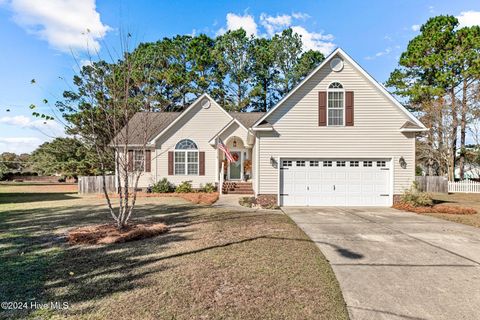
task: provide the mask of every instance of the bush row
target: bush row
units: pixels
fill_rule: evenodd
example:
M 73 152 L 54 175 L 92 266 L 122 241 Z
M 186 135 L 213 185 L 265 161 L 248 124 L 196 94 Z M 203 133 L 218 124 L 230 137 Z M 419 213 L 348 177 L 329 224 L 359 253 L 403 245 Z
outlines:
M 463 215 L 470 214 L 477 214 L 476 210 L 472 208 L 458 206 L 454 206 L 442 204 L 438 204 L 434 205 L 431 195 L 425 192 L 420 191 L 416 182 L 414 182 L 412 186 L 403 193 L 401 197 L 400 202 L 393 205 L 393 208 L 418 213 L 434 213 L 457 214 Z
M 179 193 L 191 193 L 195 191 L 192 187 L 192 184 L 188 181 L 184 181 L 176 186 L 165 178 L 155 183 L 151 188 L 151 192 L 156 193 L 170 193 L 174 192 Z M 197 191 L 207 193 L 212 193 L 216 191 L 216 187 L 211 183 L 207 183 L 200 187 Z

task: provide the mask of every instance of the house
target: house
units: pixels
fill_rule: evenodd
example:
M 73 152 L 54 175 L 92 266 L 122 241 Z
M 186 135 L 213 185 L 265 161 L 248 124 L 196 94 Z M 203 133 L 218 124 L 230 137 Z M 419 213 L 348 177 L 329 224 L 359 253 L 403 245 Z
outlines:
M 279 205 L 288 206 L 390 206 L 396 197 L 412 184 L 415 174 L 415 135 L 428 129 L 407 110 L 349 56 L 340 47 L 330 55 L 297 86 L 280 101 L 268 113 L 235 113 L 227 112 L 207 94 L 202 95 L 182 113 L 160 113 L 148 115 L 155 124 L 149 134 L 148 154 L 146 158 L 131 149 L 131 159 L 145 163 L 139 186 L 146 187 L 165 177 L 174 184 L 188 180 L 195 188 L 209 182 L 218 184 L 225 180 L 224 191 L 251 191 L 257 196 L 275 198 Z M 220 140 L 226 144 L 237 161 L 224 164 L 224 153 L 217 148 Z M 135 115 L 130 122 L 130 127 L 142 126 Z

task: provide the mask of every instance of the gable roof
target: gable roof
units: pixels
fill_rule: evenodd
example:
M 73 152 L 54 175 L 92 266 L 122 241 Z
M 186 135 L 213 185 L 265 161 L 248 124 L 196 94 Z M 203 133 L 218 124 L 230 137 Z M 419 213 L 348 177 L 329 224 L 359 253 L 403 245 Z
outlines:
M 128 144 L 133 145 L 143 145 L 144 142 L 142 137 L 145 132 L 145 125 L 147 125 L 146 131 L 148 143 L 154 136 L 163 130 L 173 121 L 180 116 L 181 112 L 138 112 L 130 119 L 128 124 L 129 132 Z M 119 140 L 118 144 L 124 144 L 126 136 L 126 127 L 124 127 L 117 136 Z
M 223 111 L 229 118 L 233 119 L 231 115 L 223 108 L 219 105 L 218 106 L 217 102 L 206 93 L 205 93 L 200 96 L 189 106 L 184 111 L 180 113 L 180 115 L 165 128 L 158 133 L 154 138 L 150 140 L 150 143 L 153 143 L 173 126 L 182 118 L 189 113 L 190 110 L 193 110 L 196 105 L 205 97 L 209 99 L 213 105 L 217 107 Z
M 400 131 L 405 132 L 409 132 L 424 131 L 428 131 L 428 128 L 422 128 L 420 127 L 416 124 L 410 121 L 406 121 L 400 128 Z
M 359 71 L 382 93 L 396 106 L 404 113 L 408 116 L 411 121 L 417 125 L 421 129 L 416 131 L 421 131 L 427 129 L 419 120 L 402 105 L 399 101 L 395 99 L 391 93 L 386 90 L 384 86 L 379 83 L 369 74 L 344 51 L 340 48 L 336 48 L 330 55 L 328 55 L 322 63 L 318 66 L 306 77 L 285 96 L 272 108 L 252 126 L 252 131 L 267 118 L 271 114 L 278 108 L 291 96 L 330 61 L 335 55 L 339 54 L 346 60 L 355 68 Z
M 231 117 L 236 119 L 246 128 L 251 128 L 264 114 L 265 116 L 265 112 L 228 112 Z

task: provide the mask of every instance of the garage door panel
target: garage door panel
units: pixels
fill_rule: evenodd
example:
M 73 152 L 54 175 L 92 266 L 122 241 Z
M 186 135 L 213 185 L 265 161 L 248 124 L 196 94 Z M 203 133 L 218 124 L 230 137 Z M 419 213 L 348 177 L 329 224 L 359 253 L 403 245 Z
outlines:
M 363 160 L 359 159 L 346 160 L 340 159 L 287 159 L 292 164 L 285 170 L 281 170 L 280 177 L 281 205 L 316 206 L 386 206 L 390 204 L 389 192 L 390 188 L 390 161 L 382 159 Z
M 360 181 L 362 180 L 362 176 L 361 173 L 357 172 L 349 172 L 348 177 L 349 181 Z
M 352 193 L 361 193 L 362 189 L 362 185 L 360 184 L 351 184 L 347 186 L 347 192 Z

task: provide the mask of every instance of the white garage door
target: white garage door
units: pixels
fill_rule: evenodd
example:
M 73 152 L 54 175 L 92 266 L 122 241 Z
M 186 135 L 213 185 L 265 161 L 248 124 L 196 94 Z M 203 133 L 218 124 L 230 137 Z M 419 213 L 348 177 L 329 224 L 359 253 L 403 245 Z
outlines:
M 386 159 L 282 159 L 280 165 L 280 204 L 286 206 L 390 206 L 390 160 Z

